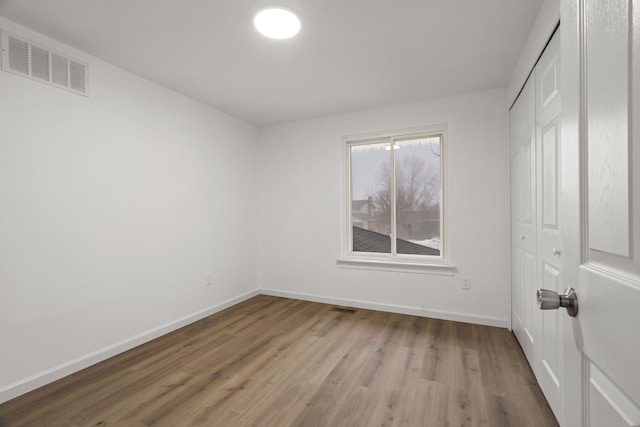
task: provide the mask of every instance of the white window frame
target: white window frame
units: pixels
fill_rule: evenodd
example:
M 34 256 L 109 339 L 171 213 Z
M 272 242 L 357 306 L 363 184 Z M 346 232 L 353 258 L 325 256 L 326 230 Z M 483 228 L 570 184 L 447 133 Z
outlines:
M 343 136 L 340 142 L 340 148 L 342 169 L 341 180 L 341 215 L 340 254 L 337 261 L 338 267 L 349 268 L 445 275 L 452 275 L 456 274 L 456 268 L 450 261 L 450 256 L 448 236 L 448 214 L 449 208 L 445 205 L 448 198 L 448 162 L 447 147 L 448 137 L 446 123 L 431 126 L 353 135 Z M 441 156 L 440 160 L 441 194 L 440 207 L 441 211 L 440 228 L 441 251 L 439 256 L 431 256 L 404 254 L 392 254 L 361 252 L 352 252 L 351 213 L 351 146 L 378 143 L 392 143 L 398 140 L 432 136 L 441 136 Z M 395 193 L 394 150 L 391 150 L 391 170 L 392 198 L 395 203 Z M 391 229 L 394 236 L 396 225 L 395 217 L 396 213 L 394 208 L 391 213 Z M 392 237 L 391 242 L 393 253 L 396 243 Z

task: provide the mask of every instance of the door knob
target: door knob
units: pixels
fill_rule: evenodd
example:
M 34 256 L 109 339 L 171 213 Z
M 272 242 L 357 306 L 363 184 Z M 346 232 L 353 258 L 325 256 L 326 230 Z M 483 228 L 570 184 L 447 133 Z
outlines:
M 519 236 L 520 240 L 525 240 L 525 236 L 523 235 L 521 235 Z
M 542 310 L 558 309 L 560 307 L 565 307 L 570 317 L 575 317 L 578 312 L 578 301 L 576 291 L 572 288 L 566 288 L 565 294 L 559 295 L 557 292 L 545 289 L 537 289 L 537 301 L 538 307 Z
M 553 247 L 552 252 L 554 256 L 558 256 L 562 253 L 561 252 L 559 249 L 555 248 L 554 248 Z

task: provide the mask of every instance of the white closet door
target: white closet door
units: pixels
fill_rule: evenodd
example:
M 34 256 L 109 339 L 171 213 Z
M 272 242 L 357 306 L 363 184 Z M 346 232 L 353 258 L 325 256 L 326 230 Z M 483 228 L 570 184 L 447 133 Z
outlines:
M 541 287 L 562 293 L 562 241 L 560 231 L 561 164 L 560 83 L 560 55 L 559 36 L 555 35 L 551 40 L 510 112 L 512 177 L 512 321 L 514 331 L 549 403 L 557 418 L 563 419 L 563 353 L 562 336 L 563 320 L 559 311 L 542 311 L 537 308 L 536 290 Z
M 537 173 L 536 222 L 536 240 L 537 244 L 536 261 L 537 288 L 549 289 L 561 294 L 564 290 L 562 270 L 562 242 L 560 228 L 561 166 L 561 131 L 560 114 L 561 110 L 560 69 L 560 45 L 559 35 L 557 32 L 547 46 L 536 67 L 536 169 Z M 536 332 L 539 338 L 536 345 L 537 365 L 534 369 L 540 386 L 557 418 L 562 421 L 564 376 L 563 372 L 563 356 L 562 331 L 564 310 L 546 310 L 537 312 Z M 535 301 L 536 295 L 532 293 L 527 296 Z
M 511 175 L 512 229 L 512 328 L 519 341 L 530 364 L 534 366 L 535 362 L 534 351 L 536 340 L 535 326 L 537 313 L 534 299 L 536 280 L 535 254 L 536 250 L 536 212 L 535 205 L 536 193 L 535 164 L 536 150 L 535 127 L 535 73 L 527 82 L 510 112 Z

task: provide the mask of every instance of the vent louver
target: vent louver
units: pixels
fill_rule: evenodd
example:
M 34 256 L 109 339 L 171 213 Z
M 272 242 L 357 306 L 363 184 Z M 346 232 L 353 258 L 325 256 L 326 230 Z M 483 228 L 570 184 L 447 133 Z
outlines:
M 44 46 L 34 44 L 18 36 L 2 31 L 2 70 L 20 75 L 83 95 L 88 96 L 88 65 L 62 54 L 54 52 Z
M 66 85 L 69 80 L 69 60 L 63 56 L 53 53 L 52 54 L 52 82 L 59 85 Z
M 39 78 L 46 81 L 50 81 L 50 60 L 49 62 L 50 52 L 37 46 L 31 45 L 31 75 L 36 78 Z
M 29 67 L 28 44 L 17 39 L 10 37 L 8 45 L 8 61 L 10 65 L 10 69 L 18 73 L 27 74 L 29 73 Z M 4 46 L 3 48 L 3 57 L 4 55 Z
M 84 93 L 86 88 L 85 81 L 85 65 L 75 61 L 70 60 L 70 73 L 69 80 L 71 89 Z

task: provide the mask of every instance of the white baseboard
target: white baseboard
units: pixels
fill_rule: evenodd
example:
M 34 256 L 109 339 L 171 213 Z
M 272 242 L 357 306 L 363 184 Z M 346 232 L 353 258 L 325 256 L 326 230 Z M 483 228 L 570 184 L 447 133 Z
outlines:
M 34 375 L 4 387 L 0 389 L 0 404 L 7 401 L 119 354 L 232 306 L 260 294 L 308 301 L 403 314 L 506 328 L 510 327 L 509 320 L 442 311 L 425 309 L 414 307 L 375 303 L 363 301 L 322 296 L 318 295 L 263 288 L 251 291 L 153 329 L 128 339 Z
M 376 303 L 357 300 L 353 300 L 323 296 L 312 294 L 294 292 L 272 289 L 261 288 L 260 293 L 266 295 L 289 298 L 308 301 L 366 309 L 426 317 L 444 320 L 448 320 L 504 328 L 508 329 L 510 325 L 509 319 L 504 319 L 451 312 L 396 305 Z
M 4 387 L 0 389 L 0 404 L 7 401 L 95 364 L 185 326 L 260 294 L 260 290 L 256 289 L 171 322 L 84 356 L 75 359 Z

